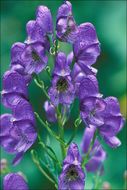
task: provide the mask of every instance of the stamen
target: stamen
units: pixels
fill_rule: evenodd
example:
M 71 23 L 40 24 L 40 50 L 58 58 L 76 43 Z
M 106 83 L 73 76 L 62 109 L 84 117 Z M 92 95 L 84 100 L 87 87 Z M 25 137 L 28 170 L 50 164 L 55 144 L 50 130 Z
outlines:
M 65 92 L 66 91 L 68 87 L 68 83 L 66 79 L 62 77 L 57 81 L 57 82 L 56 86 L 57 90 L 61 92 Z
M 74 165 L 70 166 L 70 167 L 67 173 L 67 178 L 70 180 L 74 180 L 78 178 L 78 173 Z
M 36 51 L 33 50 L 32 53 L 32 57 L 34 61 L 41 61 L 40 57 L 39 56 L 36 52 Z

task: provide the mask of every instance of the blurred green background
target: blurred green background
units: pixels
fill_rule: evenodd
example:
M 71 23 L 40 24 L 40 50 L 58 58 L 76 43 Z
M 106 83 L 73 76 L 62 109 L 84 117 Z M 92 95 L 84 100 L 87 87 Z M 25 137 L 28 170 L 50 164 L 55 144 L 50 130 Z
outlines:
M 91 22 L 95 25 L 99 40 L 101 43 L 101 55 L 94 66 L 98 69 L 97 77 L 99 81 L 100 92 L 105 96 L 115 96 L 119 99 L 121 107 L 121 111 L 126 118 L 126 46 L 126 1 L 119 0 L 115 1 L 115 0 L 110 1 L 92 0 L 87 1 L 85 0 L 71 0 L 73 7 L 73 13 L 77 24 L 85 22 Z M 25 25 L 30 20 L 35 19 L 35 12 L 38 5 L 43 5 L 48 6 L 52 13 L 54 21 L 55 21 L 57 10 L 63 1 L 57 0 L 58 1 L 50 0 L 41 1 L 29 0 L 30 1 L 24 0 L 15 1 L 7 0 L 2 0 L 1 3 L 1 77 L 8 68 L 10 63 L 10 49 L 13 43 L 18 41 L 23 42 L 26 37 Z M 114 150 L 105 145 L 104 146 L 108 153 L 108 157 L 105 163 L 105 171 L 103 177 L 103 181 L 108 181 L 112 184 L 112 189 L 123 189 L 124 184 L 123 175 L 126 168 L 126 129 L 125 126 L 118 136 L 122 142 L 122 146 Z M 7 158 L 12 172 L 21 171 L 27 176 L 29 186 L 31 190 L 53 189 L 52 186 L 38 170 L 31 160 L 30 152 L 28 151 L 19 165 L 15 167 L 11 167 L 11 161 L 13 157 L 1 150 L 1 158 Z M 35 110 L 45 117 L 43 107 L 43 103 L 45 99 L 41 91 L 37 88 L 33 82 L 29 85 L 29 92 L 30 100 Z M 73 122 L 77 115 L 78 105 L 76 102 L 70 119 L 66 126 L 65 138 L 68 139 L 73 129 Z M 76 136 L 75 141 L 80 145 L 84 127 L 82 123 Z M 52 138 L 51 140 L 52 146 L 58 155 L 60 155 L 59 145 Z M 93 176 L 88 174 L 86 181 L 86 189 L 90 189 Z M 61 42 L 61 46 L 67 54 L 71 50 L 69 46 Z M 45 141 L 46 132 L 37 122 L 37 126 L 42 132 L 42 137 Z M 48 85 L 49 82 L 46 74 L 42 73 L 40 76 Z M 1 106 L 1 113 L 10 112 Z M 48 61 L 51 65 L 53 61 L 51 57 Z M 40 151 L 42 158 L 44 153 Z M 37 145 L 35 143 L 34 147 L 36 147 Z

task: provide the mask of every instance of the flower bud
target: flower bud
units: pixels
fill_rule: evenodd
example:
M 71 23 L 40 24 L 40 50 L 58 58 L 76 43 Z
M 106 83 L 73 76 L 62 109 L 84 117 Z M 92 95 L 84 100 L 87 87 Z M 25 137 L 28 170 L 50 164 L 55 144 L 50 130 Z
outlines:
M 104 190 L 111 190 L 111 186 L 109 182 L 104 182 L 102 188 Z
M 4 158 L 0 160 L 0 169 L 1 171 L 5 169 L 6 169 L 7 165 L 8 164 L 6 159 Z
M 125 181 L 127 181 L 127 171 L 126 169 L 123 176 Z

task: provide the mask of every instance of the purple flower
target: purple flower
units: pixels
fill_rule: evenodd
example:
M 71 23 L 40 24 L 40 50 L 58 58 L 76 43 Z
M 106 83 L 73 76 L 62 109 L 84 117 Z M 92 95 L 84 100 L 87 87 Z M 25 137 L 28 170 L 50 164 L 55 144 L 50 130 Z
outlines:
M 38 42 L 36 42 L 36 43 L 28 45 L 27 44 L 21 56 L 22 63 L 25 68 L 25 72 L 30 74 L 34 73 L 38 73 L 37 74 L 41 72 L 46 66 L 48 61 L 48 57 L 46 56 L 46 52 L 44 47 L 42 43 Z
M 103 112 L 106 106 L 106 105 L 105 101 L 101 98 L 97 97 L 86 97 L 80 104 L 81 116 L 83 120 L 86 124 L 87 126 L 92 125 L 96 126 L 100 126 L 104 124 L 104 119 L 105 118 L 101 117 L 101 112 Z
M 14 154 L 16 154 L 16 156 L 13 161 L 13 165 L 14 163 L 16 165 L 22 158 L 24 154 L 32 145 L 35 142 L 37 135 L 34 127 L 35 121 L 32 109 L 30 105 L 26 100 L 22 99 L 13 109 L 13 115 L 9 114 L 5 114 L 1 115 L 0 120 L 1 120 L 0 124 L 0 129 L 1 146 L 8 152 Z
M 53 27 L 52 16 L 50 10 L 45 6 L 40 6 L 37 8 L 36 15 L 36 20 L 31 20 L 27 23 L 26 28 L 26 29 L 28 36 L 25 42 L 25 43 L 29 44 L 37 42 L 43 42 L 41 43 L 45 44 L 46 48 L 49 49 L 49 45 L 50 45 L 49 43 L 48 34 L 52 34 L 53 32 Z
M 29 189 L 28 186 L 26 182 L 22 176 L 16 173 L 10 173 L 8 174 L 4 177 L 4 179 L 3 186 L 4 190 L 28 190 Z
M 90 152 L 89 159 L 89 160 L 86 164 L 85 166 L 87 171 L 90 172 L 97 172 L 99 169 L 102 173 L 103 167 L 103 163 L 106 158 L 106 153 L 103 149 L 101 145 L 97 139 L 97 137 L 94 143 Z M 96 127 L 95 127 L 91 125 L 90 125 L 88 129 L 88 127 L 85 129 L 82 141 L 81 148 L 83 153 L 86 154 L 87 154 L 90 148 L 91 143 L 96 129 Z
M 70 72 L 69 63 L 64 53 L 60 52 L 59 52 L 56 57 L 56 60 L 54 69 L 52 82 L 52 86 L 49 90 L 49 94 L 51 101 L 54 105 L 58 105 L 59 103 L 64 104 L 71 104 L 74 99 L 75 95 L 75 91 L 72 79 L 70 75 Z
M 47 120 L 50 122 L 56 122 L 57 118 L 56 117 L 56 113 L 55 108 L 50 102 L 46 101 L 44 104 L 44 108 L 46 113 Z
M 81 167 L 81 156 L 80 156 L 78 148 L 76 144 L 74 143 L 73 143 L 69 146 L 68 150 L 67 155 L 63 163 L 63 168 L 62 172 L 59 177 L 58 185 L 58 189 L 61 190 L 67 189 L 74 190 L 80 190 L 84 189 L 85 181 L 85 175 Z
M 39 73 L 46 67 L 48 60 L 47 56 L 46 55 L 46 50 L 42 42 L 36 42 L 31 44 L 16 43 L 12 46 L 11 53 L 11 63 L 12 69 L 15 65 L 15 69 L 20 72 L 21 74 L 21 67 L 22 69 L 22 74 L 30 75 L 34 73 Z M 20 70 L 19 69 L 17 70 L 16 64 L 17 65 L 21 65 Z
M 26 82 L 23 76 L 17 72 L 15 71 L 8 71 L 4 74 L 3 79 L 3 84 L 2 97 L 2 101 L 5 106 L 11 108 L 17 105 L 19 101 L 23 98 L 28 98 L 28 95 Z
M 91 65 L 95 63 L 98 56 L 99 56 L 100 52 L 100 45 L 97 37 L 95 28 L 94 27 L 91 23 L 82 23 L 78 28 L 78 37 L 74 44 L 73 49 L 76 60 L 78 63 L 86 65 Z
M 121 143 L 117 137 L 115 137 L 122 128 L 124 123 L 124 120 L 120 112 L 120 109 L 119 104 L 117 99 L 113 97 L 109 97 L 105 99 L 103 99 L 100 97 L 87 97 L 83 99 L 80 104 L 81 116 L 83 120 L 87 126 L 94 125 L 98 129 L 100 134 L 104 139 L 107 144 L 113 148 L 120 146 Z
M 60 76 L 54 76 L 52 80 L 52 86 L 49 90 L 49 94 L 51 101 L 54 105 L 58 105 L 59 103 L 64 104 L 71 104 L 73 102 L 75 95 L 75 90 L 73 85 L 72 80 L 70 76 L 64 76 L 66 77 Z
M 96 76 L 97 70 L 94 68 L 90 66 L 82 65 L 81 63 L 81 65 L 77 63 L 75 63 L 72 71 L 72 78 L 74 82 L 77 95 L 79 96 L 79 90 L 80 84 L 81 84 L 83 79 L 88 76 L 91 75 L 92 75 Z
M 59 40 L 66 42 L 73 43 L 75 40 L 77 36 L 78 32 L 76 24 L 72 14 L 72 6 L 70 2 L 68 1 L 67 1 L 59 7 L 57 15 L 56 28 L 57 32 L 57 36 Z
M 47 31 L 44 31 L 36 20 L 31 20 L 27 23 L 26 28 L 27 34 L 28 36 L 26 40 L 25 39 L 25 43 L 30 44 L 37 42 L 41 42 L 44 46 L 45 44 L 46 49 L 49 49 L 50 45 L 49 43 L 48 36 L 46 36 L 45 32 Z

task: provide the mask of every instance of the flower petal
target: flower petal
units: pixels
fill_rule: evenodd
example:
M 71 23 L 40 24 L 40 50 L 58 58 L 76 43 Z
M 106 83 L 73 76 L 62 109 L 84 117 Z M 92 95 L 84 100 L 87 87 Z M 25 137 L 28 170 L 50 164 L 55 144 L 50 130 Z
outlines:
M 8 71 L 4 74 L 3 81 L 3 88 L 5 92 L 15 92 L 19 93 L 24 96 L 26 97 L 28 96 L 27 87 L 26 83 L 22 75 L 21 75 L 15 71 Z
M 87 97 L 93 96 L 97 96 L 95 97 L 99 96 L 98 82 L 95 76 L 91 75 L 89 76 L 83 78 L 85 79 L 83 79 L 81 84 L 79 88 L 79 97 L 81 100 Z
M 107 144 L 112 148 L 116 148 L 120 146 L 121 145 L 121 141 L 116 137 L 114 136 L 112 137 L 104 137 L 104 139 L 106 143 Z
M 33 125 L 35 124 L 35 120 L 34 113 L 32 107 L 29 102 L 28 102 L 24 99 L 22 99 L 13 110 L 13 115 L 16 121 L 19 120 L 29 120 Z
M 82 138 L 81 148 L 83 153 L 87 153 L 88 151 L 92 140 L 96 129 L 97 128 L 92 125 L 91 124 L 88 128 L 87 126 L 84 132 L 83 139 Z
M 45 34 L 50 33 L 54 32 L 53 31 L 53 25 L 52 16 L 50 10 L 45 6 L 39 6 L 37 9 L 36 16 L 36 20 L 42 29 L 43 32 L 44 30 Z
M 3 187 L 4 185 L 4 190 L 28 190 L 29 189 L 23 177 L 20 175 L 16 173 L 11 173 L 7 174 L 4 178 Z

